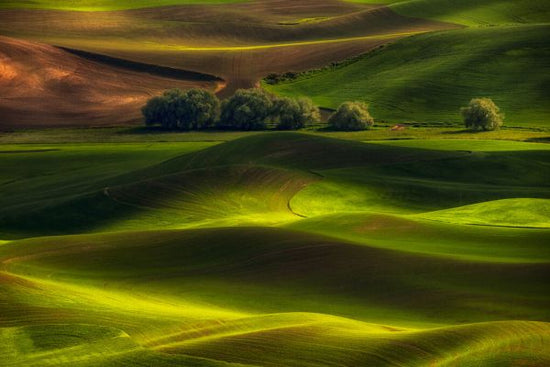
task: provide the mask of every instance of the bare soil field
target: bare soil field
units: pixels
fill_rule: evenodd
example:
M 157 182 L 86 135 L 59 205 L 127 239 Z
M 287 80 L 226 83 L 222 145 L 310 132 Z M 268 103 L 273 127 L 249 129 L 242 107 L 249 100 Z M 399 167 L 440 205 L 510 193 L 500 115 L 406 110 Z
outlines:
M 48 45 L 4 37 L 0 37 L 0 109 L 2 113 L 0 128 L 47 126 L 91 126 L 135 123 L 140 120 L 140 108 L 148 98 L 167 88 L 174 87 L 186 88 L 197 87 L 216 89 L 221 82 L 207 76 L 187 80 L 162 77 L 143 72 L 138 72 L 85 59 Z

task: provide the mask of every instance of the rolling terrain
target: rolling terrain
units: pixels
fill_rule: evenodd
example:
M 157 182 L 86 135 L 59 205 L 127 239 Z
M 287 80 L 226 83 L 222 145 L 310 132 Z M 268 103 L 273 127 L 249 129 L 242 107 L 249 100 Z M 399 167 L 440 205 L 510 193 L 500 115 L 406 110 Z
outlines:
M 164 1 L 151 3 L 145 8 L 135 2 L 128 2 L 106 8 L 99 2 L 73 2 L 71 6 L 60 6 L 61 2 L 7 3 L 0 7 L 0 35 L 35 42 L 152 65 L 212 75 L 224 79 L 224 88 L 220 90 L 221 97 L 230 96 L 236 89 L 254 87 L 266 75 L 274 72 L 301 71 L 319 67 L 360 54 L 400 38 L 423 32 L 461 27 L 456 25 L 432 20 L 402 16 L 384 6 L 369 4 L 356 4 L 332 0 L 296 2 L 288 0 L 267 0 L 248 2 L 214 2 L 206 4 L 179 3 L 174 5 Z M 112 117 L 115 126 L 123 114 L 114 117 L 112 111 L 105 111 L 105 116 Z M 104 93 L 100 88 L 96 89 L 89 80 L 88 85 L 98 93 Z M 50 96 L 44 92 L 43 100 L 48 100 Z M 181 85 L 172 80 L 174 86 Z M 141 79 L 138 73 L 134 78 Z
M 549 101 L 550 89 L 550 2 L 543 0 L 238 0 L 10 1 L 0 1 L 0 367 L 188 366 L 223 367 L 295 366 L 540 367 L 550 366 L 550 174 Z M 362 132 L 328 131 L 322 122 L 300 132 L 176 131 L 141 126 L 140 108 L 147 99 L 169 88 L 207 88 L 224 99 L 238 89 L 257 86 L 279 95 L 311 97 L 326 113 L 346 100 L 367 101 L 377 124 Z M 459 129 L 459 108 L 480 95 L 493 98 L 506 115 L 506 126 L 498 131 L 475 132 Z M 280 83 L 268 84 L 265 75 L 289 73 Z
M 549 92 L 548 85 L 549 65 L 547 61 L 550 48 L 547 35 L 550 22 L 550 4 L 545 1 L 530 0 L 512 1 L 479 1 L 414 0 L 410 1 L 387 1 L 389 9 L 401 15 L 443 21 L 468 27 L 467 29 L 418 35 L 397 41 L 385 49 L 368 53 L 354 62 L 344 64 L 341 68 L 330 68 L 307 73 L 301 77 L 275 86 L 267 86 L 271 91 L 286 95 L 308 95 L 324 107 L 335 108 L 345 100 L 365 100 L 371 105 L 374 116 L 382 120 L 406 122 L 420 122 L 437 125 L 446 124 L 458 124 L 461 120 L 459 108 L 475 97 L 489 97 L 495 100 L 507 116 L 507 124 L 514 126 L 537 126 L 546 127 L 550 116 L 547 103 Z M 356 1 L 364 4 L 371 1 Z
M 446 0 L 383 1 L 349 1 L 329 0 L 317 1 L 261 0 L 263 1 L 159 2 L 73 2 L 43 1 L 30 3 L 7 2 L 0 6 L 0 35 L 44 43 L 135 62 L 207 74 L 225 80 L 219 91 L 220 97 L 230 96 L 236 89 L 254 86 L 269 73 L 296 72 L 321 69 L 292 81 L 274 86 L 263 85 L 277 94 L 310 96 L 323 107 L 335 109 L 343 100 L 358 99 L 370 103 L 375 117 L 381 120 L 455 126 L 460 120 L 457 110 L 475 96 L 490 96 L 500 105 L 508 117 L 508 125 L 546 127 L 548 118 L 548 45 L 547 38 L 550 10 L 548 2 L 539 0 L 504 1 L 485 0 L 457 2 Z M 105 114 L 115 126 L 126 113 L 117 116 L 105 106 Z M 361 55 L 366 55 L 335 69 L 324 66 Z
M 436 140 L 368 143 L 295 133 L 261 133 L 225 142 L 206 142 L 49 145 L 3 145 L 3 193 L 0 215 L 0 339 L 0 355 L 8 366 L 68 365 L 85 366 L 151 365 L 164 366 L 179 365 L 214 366 L 237 365 L 285 366 L 348 365 L 473 366 L 478 365 L 543 366 L 550 361 L 548 316 L 549 237 L 548 146 L 540 143 L 478 141 L 465 151 L 461 140 L 450 140 L 442 150 Z
M 548 84 L 549 66 L 547 61 L 550 48 L 547 35 L 550 29 L 550 25 L 507 26 L 484 28 L 471 28 L 440 33 L 432 33 L 407 38 L 380 50 L 369 53 L 355 62 L 340 68 L 310 73 L 291 81 L 272 86 L 267 86 L 269 90 L 286 95 L 306 95 L 322 106 L 335 108 L 344 101 L 357 99 L 369 101 L 374 116 L 383 120 L 409 122 L 421 121 L 434 124 L 449 123 L 459 124 L 461 120 L 459 108 L 466 105 L 472 97 L 489 96 L 499 105 L 506 115 L 506 124 L 514 126 L 536 126 L 547 127 L 550 111 L 548 107 Z M 420 52 L 423 57 L 416 57 Z
M 0 100 L 0 109 L 2 113 L 0 128 L 51 126 L 89 126 L 134 124 L 141 121 L 140 109 L 150 97 L 172 87 L 187 88 L 200 87 L 214 90 L 222 83 L 221 79 L 196 73 L 179 76 L 174 72 L 172 77 L 159 75 L 158 70 L 152 69 L 153 74 L 135 71 L 130 68 L 118 67 L 85 59 L 48 45 L 5 37 L 0 37 L 0 92 L 3 96 Z

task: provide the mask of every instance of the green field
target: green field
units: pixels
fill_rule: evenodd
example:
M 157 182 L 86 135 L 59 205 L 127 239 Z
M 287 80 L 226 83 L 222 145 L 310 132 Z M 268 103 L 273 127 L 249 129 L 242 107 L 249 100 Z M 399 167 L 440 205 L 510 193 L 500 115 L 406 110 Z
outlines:
M 470 26 L 490 26 L 508 24 L 543 23 L 547 23 L 550 17 L 550 4 L 544 0 L 463 0 L 459 2 L 451 0 L 409 0 L 405 1 L 387 0 L 348 0 L 352 2 L 363 3 L 386 4 L 393 10 L 406 16 L 426 18 Z
M 180 141 L 161 142 L 165 135 L 140 133 L 126 136 L 119 129 L 91 133 L 90 140 L 134 139 L 125 143 L 29 143 L 33 132 L 5 134 L 1 160 L 3 193 L 0 214 L 0 340 L 0 355 L 7 366 L 105 366 L 136 365 L 177 366 L 282 365 L 286 366 L 347 365 L 467 366 L 542 366 L 550 362 L 547 345 L 550 341 L 548 283 L 550 253 L 547 244 L 550 237 L 548 167 L 550 152 L 546 144 L 521 141 L 443 139 L 356 141 L 361 137 L 331 138 L 331 134 L 263 133 L 249 135 L 194 133 L 176 135 Z M 34 139 L 55 140 L 56 133 L 38 133 Z M 62 139 L 77 133 L 67 129 L 56 134 Z
M 71 1 L 39 0 L 0 2 L 0 170 L 0 367 L 116 367 L 137 366 L 258 367 L 385 366 L 404 367 L 550 367 L 550 2 L 545 0 L 179 0 Z M 140 105 L 170 85 L 184 89 L 201 86 L 228 98 L 237 88 L 260 86 L 277 95 L 310 97 L 322 110 L 323 119 L 299 132 L 171 131 L 141 125 Z M 497 131 L 464 130 L 459 110 L 475 97 L 491 97 L 506 116 L 504 127 Z M 353 100 L 366 101 L 376 122 L 371 129 L 357 132 L 329 131 L 326 121 L 330 110 Z M 266 74 L 296 75 L 268 85 Z
M 354 63 L 340 68 L 307 74 L 297 80 L 266 87 L 276 93 L 290 96 L 303 95 L 310 97 L 321 106 L 335 108 L 341 103 L 348 100 L 364 100 L 369 102 L 373 116 L 380 120 L 410 122 L 426 122 L 436 124 L 459 124 L 461 120 L 459 109 L 467 104 L 472 97 L 487 96 L 492 98 L 506 115 L 506 124 L 512 126 L 548 126 L 550 111 L 547 103 L 549 66 L 545 60 L 550 53 L 550 45 L 547 35 L 550 30 L 549 25 L 535 25 L 487 28 L 474 28 L 413 36 L 397 42 L 383 49 L 367 54 Z M 530 72 L 524 73 L 527 68 Z

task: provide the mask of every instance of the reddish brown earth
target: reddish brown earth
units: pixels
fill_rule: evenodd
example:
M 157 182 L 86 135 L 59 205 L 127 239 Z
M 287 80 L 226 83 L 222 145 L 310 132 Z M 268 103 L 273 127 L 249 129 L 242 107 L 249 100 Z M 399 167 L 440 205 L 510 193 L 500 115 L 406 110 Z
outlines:
M 143 63 L 208 74 L 223 78 L 226 87 L 219 93 L 222 98 L 231 95 L 236 89 L 252 87 L 263 77 L 274 72 L 301 71 L 319 67 L 357 55 L 412 33 L 452 28 L 454 25 L 400 16 L 383 6 L 348 3 L 335 0 L 260 0 L 245 3 L 218 5 L 189 5 L 106 12 L 83 12 L 44 10 L 0 10 L 0 35 L 71 48 Z M 44 45 L 35 48 L 31 43 L 3 38 L 0 50 L 3 71 L 0 81 L 0 90 L 4 96 L 0 102 L 0 127 L 47 125 L 109 125 L 139 121 L 139 107 L 147 97 L 169 87 L 186 88 L 205 85 L 197 82 L 156 77 L 93 62 Z M 317 19 L 309 23 L 302 19 Z
M 215 81 L 183 80 L 167 78 L 111 66 L 85 59 L 48 45 L 9 38 L 0 36 L 0 128 L 44 126 L 89 126 L 126 124 L 140 122 L 140 108 L 147 99 L 167 88 L 176 87 L 182 88 L 201 87 L 214 89 L 218 86 Z

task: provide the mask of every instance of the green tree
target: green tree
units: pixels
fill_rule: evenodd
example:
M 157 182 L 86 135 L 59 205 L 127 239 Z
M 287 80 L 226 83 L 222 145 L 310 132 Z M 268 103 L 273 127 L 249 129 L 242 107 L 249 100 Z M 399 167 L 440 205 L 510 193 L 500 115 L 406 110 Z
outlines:
M 350 131 L 355 131 L 369 129 L 374 124 L 374 120 L 369 113 L 368 107 L 364 102 L 345 102 L 340 105 L 335 113 L 332 114 L 328 121 L 329 127 L 335 130 Z
M 202 89 L 191 89 L 184 93 L 181 100 L 178 104 L 178 128 L 182 130 L 198 130 L 214 126 L 220 114 L 220 101 L 212 92 Z
M 504 115 L 500 113 L 499 107 L 489 98 L 476 98 L 471 100 L 468 106 L 461 108 L 461 112 L 466 128 L 477 130 L 497 130 L 503 125 Z
M 261 89 L 241 89 L 236 91 L 234 95 L 222 103 L 222 109 L 219 127 L 224 128 L 243 130 L 259 130 L 266 129 L 269 122 L 273 120 L 273 97 Z
M 214 125 L 219 115 L 220 103 L 217 97 L 212 93 L 206 90 L 198 89 L 192 89 L 185 92 L 178 89 L 166 90 L 161 96 L 151 98 L 142 109 L 145 122 L 147 126 L 158 124 L 167 129 L 194 130 L 206 128 Z
M 166 106 L 166 102 L 164 98 L 160 96 L 156 96 L 148 100 L 145 106 L 143 106 L 141 110 L 144 117 L 145 123 L 147 126 L 151 126 L 155 125 L 160 124 L 164 121 L 164 117 Z
M 309 98 L 304 98 L 294 99 L 286 97 L 278 98 L 274 101 L 273 114 L 277 124 L 276 127 L 280 130 L 295 130 L 303 128 L 320 120 L 320 114 L 319 109 L 315 106 Z

